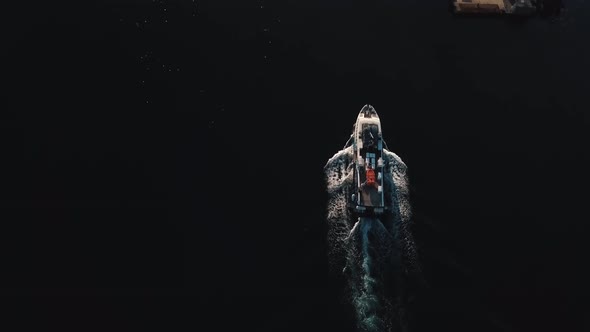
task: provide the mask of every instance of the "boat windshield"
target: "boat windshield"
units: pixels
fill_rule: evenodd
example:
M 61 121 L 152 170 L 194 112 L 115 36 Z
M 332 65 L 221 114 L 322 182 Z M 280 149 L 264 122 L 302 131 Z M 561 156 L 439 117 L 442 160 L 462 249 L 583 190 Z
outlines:
M 376 124 L 363 124 L 362 130 L 362 134 L 363 144 L 366 146 L 371 146 L 377 142 L 379 130 L 379 126 Z

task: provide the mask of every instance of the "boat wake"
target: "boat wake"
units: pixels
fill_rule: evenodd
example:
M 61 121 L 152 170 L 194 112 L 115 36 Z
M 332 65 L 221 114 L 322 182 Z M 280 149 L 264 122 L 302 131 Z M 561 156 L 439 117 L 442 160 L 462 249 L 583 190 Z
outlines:
M 406 166 L 395 153 L 383 149 L 385 165 L 384 184 L 385 202 L 390 210 L 378 218 L 356 217 L 347 209 L 347 199 L 354 190 L 353 178 L 354 154 L 352 147 L 347 147 L 334 155 L 326 164 L 324 170 L 329 197 L 327 209 L 328 237 L 329 250 L 328 255 L 332 271 L 343 274 L 346 278 L 348 299 L 356 315 L 357 326 L 360 331 L 407 331 L 408 327 L 405 319 L 406 281 L 420 275 L 416 249 L 409 225 L 411 214 Z

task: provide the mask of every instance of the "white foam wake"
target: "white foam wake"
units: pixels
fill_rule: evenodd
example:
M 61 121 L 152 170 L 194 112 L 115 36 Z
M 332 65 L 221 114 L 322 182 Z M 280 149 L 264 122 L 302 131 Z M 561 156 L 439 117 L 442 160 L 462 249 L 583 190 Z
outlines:
M 386 164 L 384 179 L 384 189 L 386 193 L 386 204 L 390 211 L 379 220 L 371 218 L 360 218 L 356 221 L 346 206 L 347 199 L 353 191 L 353 151 L 351 146 L 336 153 L 325 165 L 325 178 L 329 199 L 327 207 L 328 236 L 330 265 L 334 271 L 344 271 L 348 281 L 351 301 L 356 313 L 359 331 L 400 331 L 404 325 L 399 319 L 400 315 L 391 313 L 400 301 L 403 274 L 409 271 L 418 271 L 416 249 L 410 229 L 411 209 L 409 198 L 409 186 L 406 164 L 394 153 L 384 149 L 384 160 Z

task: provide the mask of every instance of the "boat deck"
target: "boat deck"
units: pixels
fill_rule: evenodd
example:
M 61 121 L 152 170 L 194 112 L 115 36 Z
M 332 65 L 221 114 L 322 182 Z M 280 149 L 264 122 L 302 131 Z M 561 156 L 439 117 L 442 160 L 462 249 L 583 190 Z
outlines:
M 366 176 L 365 172 L 361 171 L 360 170 L 359 175 L 361 185 L 359 189 L 360 199 L 361 205 L 372 207 L 383 207 L 382 196 L 378 191 L 378 185 L 376 182 L 374 186 L 365 184 Z
M 532 15 L 536 12 L 535 0 L 453 0 L 454 12 L 460 14 L 503 14 L 526 15 Z
M 455 12 L 460 13 L 502 13 L 507 12 L 510 4 L 507 0 L 454 0 L 454 6 Z
M 375 186 L 367 185 L 362 186 L 360 191 L 361 197 L 361 204 L 365 206 L 376 207 L 382 207 L 383 205 L 381 199 L 381 195 L 378 191 L 376 183 Z

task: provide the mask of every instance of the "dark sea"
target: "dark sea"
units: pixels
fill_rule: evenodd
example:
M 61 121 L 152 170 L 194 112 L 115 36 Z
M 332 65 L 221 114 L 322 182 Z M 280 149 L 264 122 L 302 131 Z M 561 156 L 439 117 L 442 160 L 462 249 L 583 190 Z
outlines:
M 342 279 L 328 269 L 324 164 L 345 145 L 359 110 L 368 103 L 379 113 L 387 146 L 407 164 L 413 215 L 412 229 L 426 283 L 413 292 L 409 311 L 410 331 L 499 332 L 590 331 L 590 295 L 588 265 L 588 123 L 590 78 L 590 4 L 585 0 L 571 0 L 550 6 L 550 13 L 519 20 L 499 17 L 457 17 L 450 12 L 448 1 L 222 0 L 104 0 L 100 1 L 20 2 L 3 5 L 2 76 L 0 211 L 0 292 L 8 305 L 0 329 L 31 331 L 355 331 L 354 319 L 344 300 Z

